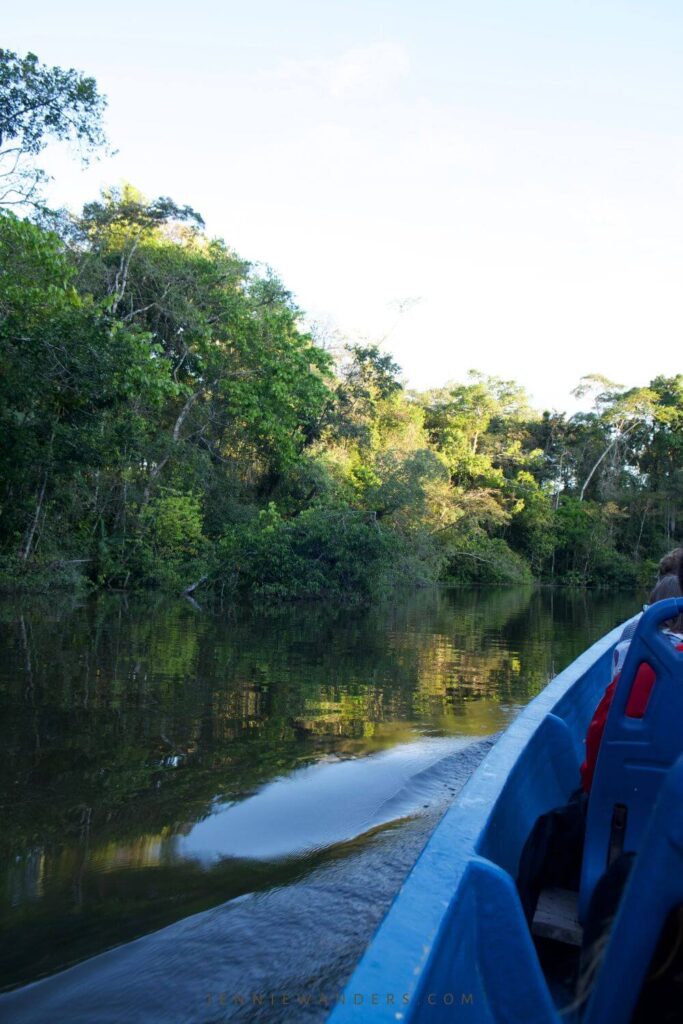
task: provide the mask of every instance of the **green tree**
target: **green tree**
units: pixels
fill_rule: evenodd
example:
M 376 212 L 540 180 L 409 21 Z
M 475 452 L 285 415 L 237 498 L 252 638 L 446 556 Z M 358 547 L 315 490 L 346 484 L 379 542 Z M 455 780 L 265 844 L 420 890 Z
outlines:
M 578 479 L 579 499 L 583 500 L 596 472 L 604 465 L 609 467 L 613 479 L 618 476 L 624 465 L 630 459 L 629 445 L 637 435 L 637 428 L 651 419 L 658 398 L 650 388 L 632 388 L 627 390 L 599 375 L 590 375 L 583 378 L 573 393 L 578 398 L 591 393 L 595 393 L 595 413 L 587 422 L 597 423 L 602 430 L 602 438 L 597 447 L 597 459 L 594 450 L 589 459 L 586 475 Z M 611 455 L 611 466 L 604 461 Z
M 58 542 L 63 551 L 93 533 L 94 523 L 112 499 L 107 485 L 113 472 L 120 482 L 131 460 L 130 437 L 147 430 L 135 414 L 135 401 L 158 406 L 176 389 L 150 335 L 111 321 L 104 308 L 73 289 L 73 273 L 57 237 L 9 214 L 0 215 L 0 419 L 0 464 L 3 493 L 0 502 L 0 534 L 6 546 L 27 562 L 41 541 L 45 549 Z
M 651 420 L 641 423 L 640 435 L 637 439 L 638 460 L 637 465 L 647 483 L 640 501 L 639 534 L 635 541 L 638 548 L 647 528 L 645 539 L 646 547 L 652 548 L 653 544 L 671 545 L 678 536 L 680 518 L 679 511 L 683 503 L 683 375 L 672 377 L 659 376 L 650 383 L 649 390 L 656 396 Z
M 111 302 L 112 315 L 150 332 L 163 351 L 179 392 L 148 461 L 147 500 L 165 472 L 184 455 L 204 453 L 215 467 L 250 460 L 265 489 L 272 488 L 281 473 L 296 460 L 313 437 L 329 396 L 330 356 L 313 345 L 309 336 L 299 328 L 299 313 L 289 293 L 273 275 L 260 276 L 221 241 L 208 239 L 200 232 L 201 218 L 188 207 L 179 207 L 166 198 L 150 202 L 130 187 L 109 191 L 101 202 L 87 205 L 77 227 L 81 244 L 75 248 L 79 285 Z
M 35 54 L 29 53 L 23 56 L 6 49 L 0 49 L 0 205 L 42 205 L 41 191 L 48 178 L 46 173 L 35 164 L 35 160 L 51 140 L 75 142 L 79 146 L 82 159 L 107 143 L 101 123 L 106 101 L 98 92 L 95 80 L 73 69 L 66 70 L 41 64 Z

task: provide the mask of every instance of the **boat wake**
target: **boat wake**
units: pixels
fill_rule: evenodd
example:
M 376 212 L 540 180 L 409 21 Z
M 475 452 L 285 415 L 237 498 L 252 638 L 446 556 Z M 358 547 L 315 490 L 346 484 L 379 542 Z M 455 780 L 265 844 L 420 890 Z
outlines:
M 183 1022 L 324 1020 L 370 938 L 443 812 L 493 744 L 493 739 L 427 738 L 362 758 L 323 762 L 271 783 L 240 804 L 222 805 L 185 835 L 174 837 L 174 856 L 193 860 L 212 892 L 214 905 L 32 984 L 0 996 L 0 1017 L 9 1024 L 42 1024 L 46 1020 L 88 1024 L 117 1024 L 121 1021 L 173 1024 Z
M 194 826 L 189 833 L 172 839 L 174 857 L 211 864 L 224 857 L 276 860 L 327 847 L 352 839 L 374 828 L 419 812 L 453 795 L 458 787 L 458 766 L 468 763 L 464 753 L 472 744 L 469 739 L 459 738 L 428 738 L 394 747 L 386 751 L 352 759 L 329 759 L 296 771 L 265 786 L 253 796 L 236 803 L 218 804 L 212 813 Z

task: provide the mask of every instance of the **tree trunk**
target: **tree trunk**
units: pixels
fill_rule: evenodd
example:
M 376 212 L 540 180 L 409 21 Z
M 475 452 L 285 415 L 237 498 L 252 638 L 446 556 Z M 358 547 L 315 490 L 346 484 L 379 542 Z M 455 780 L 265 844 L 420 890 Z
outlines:
M 20 558 L 25 561 L 29 558 L 42 509 L 48 476 L 48 471 L 45 470 L 40 490 L 37 499 L 36 507 L 32 522 L 23 548 L 20 552 Z
M 638 421 L 636 421 L 624 431 L 620 431 L 614 439 L 610 443 L 597 460 L 590 471 L 581 489 L 579 501 L 584 499 L 585 492 L 594 474 L 604 459 L 615 446 L 620 441 L 636 426 Z
M 174 445 L 178 443 L 180 439 L 180 433 L 184 422 L 196 401 L 206 389 L 201 388 L 189 396 L 177 418 L 172 433 L 172 438 Z M 158 476 L 171 457 L 170 451 L 154 468 L 151 473 L 143 494 L 142 506 L 144 507 L 150 500 L 152 488 Z
M 641 519 L 639 532 L 635 547 L 634 553 L 634 557 L 637 557 L 647 515 L 648 515 L 650 504 L 647 500 Z

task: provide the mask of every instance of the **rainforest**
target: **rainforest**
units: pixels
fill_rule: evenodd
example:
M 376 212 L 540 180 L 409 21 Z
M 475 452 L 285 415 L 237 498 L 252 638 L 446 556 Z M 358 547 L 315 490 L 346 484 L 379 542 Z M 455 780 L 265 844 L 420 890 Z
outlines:
M 181 197 L 147 197 L 130 184 L 112 186 L 78 212 L 49 209 L 41 198 L 45 175 L 36 165 L 48 140 L 73 138 L 91 152 L 106 144 L 100 126 L 104 101 L 92 80 L 4 50 L 0 58 L 0 588 L 10 591 L 74 589 L 209 591 L 228 599 L 276 601 L 329 598 L 360 604 L 404 586 L 546 582 L 579 586 L 632 587 L 650 582 L 661 554 L 676 542 L 683 489 L 683 375 L 661 376 L 632 388 L 587 372 L 574 391 L 584 410 L 573 414 L 533 408 L 521 384 L 477 373 L 420 393 L 407 388 L 389 348 L 370 339 L 348 339 L 309 320 L 287 287 L 267 265 L 247 263 L 226 241 L 208 234 L 200 214 Z M 562 356 L 548 338 L 547 373 L 562 373 Z M 453 337 L 453 345 L 468 348 L 468 339 Z

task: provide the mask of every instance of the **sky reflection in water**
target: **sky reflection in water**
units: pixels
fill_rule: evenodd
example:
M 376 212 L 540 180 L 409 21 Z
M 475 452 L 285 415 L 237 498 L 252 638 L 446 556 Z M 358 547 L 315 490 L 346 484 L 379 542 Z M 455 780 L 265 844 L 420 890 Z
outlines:
M 355 925 L 341 904 L 333 914 L 339 960 L 328 950 L 324 971 L 349 971 L 376 917 L 395 891 L 426 835 L 485 749 L 472 742 L 498 732 L 556 671 L 638 606 L 640 596 L 516 590 L 490 592 L 426 591 L 372 612 L 343 612 L 315 607 L 269 616 L 235 616 L 215 608 L 199 612 L 183 602 L 106 599 L 84 604 L 34 600 L 0 604 L 0 627 L 6 656 L 0 669 L 4 757 L 0 770 L 3 798 L 0 850 L 3 985 L 19 985 L 146 933 L 253 892 L 266 894 L 284 885 L 305 908 L 305 879 L 332 872 L 343 889 L 366 902 L 365 928 Z M 323 914 L 308 942 L 275 915 L 261 954 L 271 965 L 282 947 L 289 968 L 295 947 L 308 964 L 329 940 Z M 252 935 L 248 965 L 238 954 L 220 969 L 242 977 L 259 968 Z M 383 850 L 382 886 L 361 867 L 380 844 Z M 178 985 L 199 968 L 181 957 L 168 967 Z M 248 912 L 233 905 L 230 926 L 251 935 Z M 48 983 L 52 993 L 63 991 L 59 976 Z M 150 934 L 145 949 L 160 940 Z

